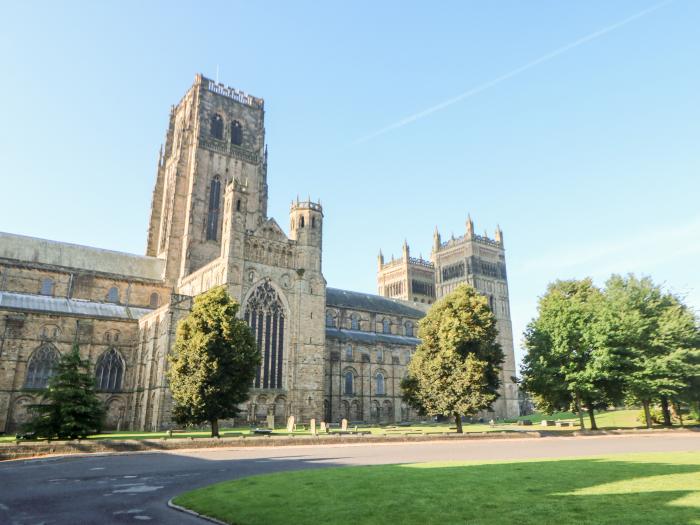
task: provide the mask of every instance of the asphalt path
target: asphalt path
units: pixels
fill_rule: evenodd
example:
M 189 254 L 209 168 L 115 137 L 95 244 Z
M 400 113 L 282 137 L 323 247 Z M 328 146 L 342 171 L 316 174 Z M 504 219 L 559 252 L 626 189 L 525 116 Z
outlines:
M 270 448 L 246 448 L 183 450 L 166 452 L 73 456 L 4 462 L 0 464 L 0 525 L 64 524 L 69 525 L 126 523 L 203 524 L 202 520 L 168 508 L 167 501 L 183 491 L 221 481 L 263 473 L 335 466 L 404 463 L 456 460 L 507 460 L 568 457 L 641 452 L 700 451 L 700 433 L 671 433 L 662 435 L 530 438 L 501 440 L 494 439 L 392 444 L 325 445 Z

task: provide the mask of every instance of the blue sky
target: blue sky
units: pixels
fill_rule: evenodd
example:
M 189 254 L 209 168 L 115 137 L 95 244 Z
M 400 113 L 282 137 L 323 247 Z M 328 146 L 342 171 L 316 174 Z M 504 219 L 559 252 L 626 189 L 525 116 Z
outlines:
M 163 138 L 170 105 L 178 101 L 199 71 L 220 81 L 266 99 L 267 138 L 270 151 L 270 215 L 286 226 L 289 202 L 298 194 L 322 199 L 325 213 L 324 272 L 330 286 L 374 292 L 377 250 L 398 254 L 406 237 L 414 254 L 428 256 L 435 225 L 444 236 L 461 235 L 469 211 L 479 232 L 504 228 L 516 346 L 548 282 L 560 278 L 592 276 L 600 284 L 612 271 L 646 274 L 687 296 L 689 304 L 700 307 L 700 96 L 700 1 L 542 1 L 474 2 L 112 2 L 4 2 L 0 24 L 0 104 L 2 119 L 0 130 L 0 230 L 143 254 L 158 148 Z M 473 91 L 452 104 L 412 121 L 412 116 Z M 409 119 L 385 133 L 377 132 Z

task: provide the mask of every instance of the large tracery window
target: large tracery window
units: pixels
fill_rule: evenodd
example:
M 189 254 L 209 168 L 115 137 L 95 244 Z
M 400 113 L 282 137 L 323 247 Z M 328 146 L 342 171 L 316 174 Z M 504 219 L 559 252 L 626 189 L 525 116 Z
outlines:
M 211 183 L 207 219 L 206 240 L 216 240 L 218 228 L 220 192 L 220 180 L 218 176 L 215 176 Z
M 25 384 L 25 388 L 32 389 L 42 389 L 48 386 L 49 379 L 54 375 L 59 358 L 59 354 L 56 348 L 50 344 L 45 344 L 38 348 L 32 355 L 29 360 Z
M 257 371 L 254 384 L 255 388 L 282 388 L 282 374 L 284 354 L 285 320 L 284 307 L 275 289 L 268 281 L 257 287 L 248 300 L 245 312 L 245 319 L 254 333 L 261 356 L 261 363 Z
M 97 390 L 111 392 L 121 390 L 122 380 L 124 372 L 124 363 L 118 351 L 114 348 L 110 348 L 101 355 L 97 361 L 95 377 Z

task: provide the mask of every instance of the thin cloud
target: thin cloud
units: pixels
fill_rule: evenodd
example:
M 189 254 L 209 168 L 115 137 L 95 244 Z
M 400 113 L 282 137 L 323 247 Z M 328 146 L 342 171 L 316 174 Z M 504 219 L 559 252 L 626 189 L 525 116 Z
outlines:
M 535 67 L 551 60 L 577 47 L 599 38 L 649 14 L 671 3 L 674 0 L 666 0 L 636 13 L 620 21 L 589 34 L 544 55 L 528 63 L 498 77 L 426 109 L 397 121 L 354 141 L 351 145 L 358 145 L 405 126 L 435 113 L 470 97 L 480 93 Z
M 519 270 L 524 272 L 543 271 L 554 273 L 580 269 L 586 269 L 588 275 L 595 277 L 606 276 L 613 272 L 642 271 L 670 261 L 700 253 L 700 215 L 682 225 L 642 231 L 622 239 L 565 247 L 541 257 L 526 261 Z

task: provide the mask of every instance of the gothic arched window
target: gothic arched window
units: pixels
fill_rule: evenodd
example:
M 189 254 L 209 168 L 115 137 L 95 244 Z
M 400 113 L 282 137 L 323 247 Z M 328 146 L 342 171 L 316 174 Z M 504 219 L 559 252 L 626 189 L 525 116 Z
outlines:
M 54 292 L 54 283 L 53 279 L 49 278 L 44 278 L 41 282 L 41 287 L 40 294 L 43 295 L 53 296 Z
M 352 371 L 346 371 L 344 375 L 344 393 L 347 395 L 352 395 L 353 393 L 354 379 L 354 375 Z
M 115 286 L 116 287 L 112 287 L 108 290 L 107 299 L 108 302 L 117 303 L 119 303 L 119 289 Z
M 385 395 L 385 380 L 384 375 L 380 372 L 376 374 L 375 379 L 375 391 L 376 395 Z
M 25 384 L 25 388 L 32 389 L 42 389 L 47 387 L 49 379 L 54 375 L 59 358 L 59 353 L 53 345 L 49 344 L 44 344 L 33 353 L 29 360 Z
M 240 146 L 243 141 L 243 131 L 241 123 L 237 120 L 234 120 L 231 124 L 231 143 Z
M 413 323 L 409 321 L 407 321 L 404 326 L 405 328 L 405 335 L 409 337 L 413 337 Z
M 336 328 L 335 327 L 335 320 L 332 312 L 327 310 L 326 315 L 326 327 Z
M 97 390 L 111 392 L 121 390 L 122 380 L 124 372 L 124 363 L 118 351 L 114 348 L 110 348 L 101 355 L 97 361 L 95 376 Z
M 209 199 L 207 220 L 206 237 L 207 240 L 216 240 L 217 238 L 219 213 L 220 189 L 220 180 L 218 176 L 215 176 L 211 182 Z
M 149 303 L 150 307 L 155 308 L 159 307 L 160 300 L 159 296 L 157 292 L 153 292 L 150 296 Z
M 247 301 L 245 313 L 245 319 L 253 332 L 261 355 L 261 363 L 258 368 L 254 384 L 255 388 L 283 388 L 283 373 L 285 326 L 285 316 L 284 307 L 275 288 L 268 282 L 264 282 L 257 287 Z
M 217 113 L 211 117 L 210 130 L 210 134 L 215 138 L 219 139 L 223 139 L 223 120 L 221 116 Z
M 358 330 L 360 329 L 359 324 L 359 316 L 356 314 L 352 314 L 350 320 L 351 318 L 351 329 L 354 330 Z

